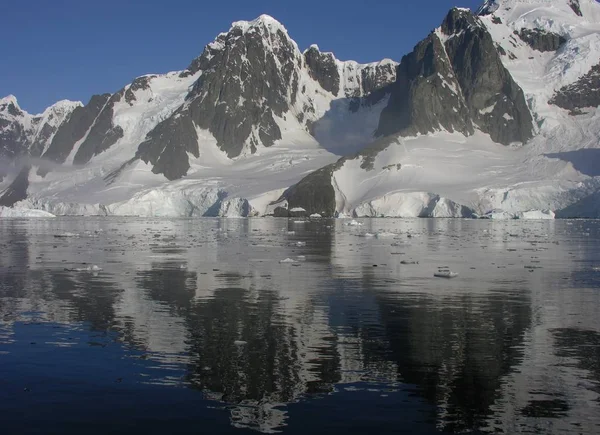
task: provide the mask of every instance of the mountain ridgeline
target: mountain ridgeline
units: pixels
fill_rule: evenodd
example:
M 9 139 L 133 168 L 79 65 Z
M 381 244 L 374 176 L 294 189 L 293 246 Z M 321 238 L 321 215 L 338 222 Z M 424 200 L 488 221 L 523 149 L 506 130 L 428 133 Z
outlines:
M 121 180 L 124 186 L 175 183 L 187 177 L 201 179 L 196 170 L 260 159 L 274 145 L 290 147 L 310 144 L 333 157 L 298 173 L 302 176 L 274 183 L 269 209 L 285 216 L 293 207 L 328 216 L 338 213 L 335 173 L 348 162 L 359 161 L 360 171 L 373 171 L 373 162 L 380 153 L 399 144 L 398 139 L 454 133 L 467 138 L 482 134 L 498 145 L 516 148 L 534 140 L 543 122 L 536 110 L 535 97 L 523 90 L 527 83 L 515 78 L 511 62 L 517 60 L 524 64 L 536 56 L 550 56 L 570 48 L 569 36 L 550 22 L 539 27 L 509 18 L 514 11 L 528 6 L 514 0 L 486 0 L 475 14 L 464 8 L 452 8 L 440 24 L 397 63 L 389 59 L 367 64 L 338 60 L 333 53 L 323 52 L 315 44 L 302 52 L 282 24 L 265 14 L 252 21 L 234 22 L 228 32 L 220 33 L 184 71 L 138 77 L 114 94 L 93 95 L 87 104 L 61 101 L 40 115 L 30 115 L 19 107 L 14 96 L 0 99 L 0 190 L 0 205 L 10 206 L 32 196 L 31 181 L 39 182 L 57 167 L 90 168 L 81 178 L 93 179 L 97 191 Z M 591 69 L 555 88 L 546 102 L 575 116 L 600 103 L 598 62 Z M 598 5 L 590 0 L 553 0 L 574 19 L 596 19 Z M 203 195 L 222 199 L 229 193 L 224 189 Z M 402 162 L 393 162 L 383 169 L 401 171 Z M 118 196 L 120 202 L 143 192 L 127 190 L 129 196 Z M 133 181 L 133 174 L 149 174 Z M 99 197 L 97 206 L 108 199 Z M 432 194 L 436 201 L 441 201 L 440 195 Z M 433 210 L 434 202 L 423 209 Z M 243 197 L 244 208 L 251 209 Z

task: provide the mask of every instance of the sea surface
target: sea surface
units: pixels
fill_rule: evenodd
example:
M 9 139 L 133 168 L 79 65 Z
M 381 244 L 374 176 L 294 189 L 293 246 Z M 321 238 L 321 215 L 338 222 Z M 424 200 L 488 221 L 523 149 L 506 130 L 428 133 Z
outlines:
M 314 434 L 559 433 L 600 434 L 600 222 L 590 221 L 524 221 L 359 219 L 355 226 L 349 220 L 221 219 L 56 218 L 58 219 L 0 219 L 0 422 L 2 434 L 146 434 L 255 433 Z M 459 273 L 454 279 L 433 277 L 439 270 Z

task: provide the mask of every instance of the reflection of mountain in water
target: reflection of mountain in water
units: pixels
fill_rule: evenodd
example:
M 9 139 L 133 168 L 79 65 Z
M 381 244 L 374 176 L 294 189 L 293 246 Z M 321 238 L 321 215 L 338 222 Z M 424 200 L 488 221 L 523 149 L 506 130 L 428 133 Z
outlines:
M 265 221 L 221 224 L 216 221 L 146 222 L 142 225 L 121 223 L 101 237 L 64 240 L 22 224 L 0 226 L 2 273 L 0 280 L 0 313 L 5 323 L 26 311 L 40 311 L 45 319 L 63 322 L 83 322 L 96 332 L 116 331 L 122 341 L 141 350 L 157 362 L 185 370 L 185 383 L 229 407 L 232 425 L 270 431 L 284 426 L 288 417 L 285 406 L 308 396 L 334 393 L 337 385 L 375 382 L 395 388 L 409 388 L 437 407 L 431 417 L 440 429 L 452 432 L 488 427 L 496 417 L 505 422 L 518 416 L 552 418 L 554 408 L 561 417 L 572 412 L 571 396 L 578 394 L 576 382 L 551 401 L 536 401 L 520 389 L 523 367 L 530 371 L 544 356 L 527 353 L 532 329 L 541 319 L 534 312 L 545 291 L 526 269 L 506 282 L 506 275 L 491 275 L 443 292 L 426 280 L 382 263 L 392 257 L 378 253 L 383 242 L 358 239 L 352 234 L 317 223 L 288 235 L 288 223 Z M 588 362 L 597 356 L 597 333 L 566 330 L 552 332 L 557 352 L 547 358 L 573 358 L 578 369 L 590 371 L 597 393 L 600 377 L 598 366 Z M 400 248 L 421 259 L 446 255 L 444 246 L 456 247 L 456 238 L 444 237 L 444 225 L 422 234 L 422 240 Z M 102 251 L 106 271 L 97 275 L 66 270 L 91 251 Z M 505 239 L 481 235 L 488 250 L 506 251 Z M 307 260 L 299 267 L 280 265 L 277 259 L 306 254 Z M 309 241 L 306 249 L 298 250 L 296 240 Z

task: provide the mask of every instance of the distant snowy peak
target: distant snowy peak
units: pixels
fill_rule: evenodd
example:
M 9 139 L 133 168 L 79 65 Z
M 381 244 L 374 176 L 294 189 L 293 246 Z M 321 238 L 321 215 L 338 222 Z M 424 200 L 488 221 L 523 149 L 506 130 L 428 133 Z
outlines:
M 16 97 L 10 95 L 0 99 L 0 147 L 4 150 L 3 156 L 15 158 L 21 155 L 29 154 L 35 157 L 39 156 L 41 151 L 49 142 L 59 127 L 81 103 L 67 100 L 60 101 L 47 108 L 42 114 L 32 115 L 20 108 Z
M 0 116 L 4 119 L 13 119 L 20 118 L 28 114 L 20 108 L 17 99 L 14 95 L 9 95 L 0 99 Z

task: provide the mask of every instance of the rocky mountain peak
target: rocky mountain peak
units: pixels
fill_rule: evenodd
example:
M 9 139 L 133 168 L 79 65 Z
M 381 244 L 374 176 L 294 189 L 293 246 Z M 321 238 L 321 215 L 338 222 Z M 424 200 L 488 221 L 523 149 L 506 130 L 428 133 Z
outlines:
M 7 116 L 15 117 L 22 116 L 25 114 L 21 109 L 18 104 L 17 99 L 14 95 L 9 95 L 0 99 L 0 113 L 3 116 Z
M 472 135 L 474 126 L 490 135 L 494 141 L 507 145 L 516 142 L 526 142 L 533 134 L 532 119 L 522 91 L 503 65 L 494 41 L 483 23 L 467 9 L 454 8 L 447 15 L 440 27 L 417 45 L 413 52 L 403 58 L 398 70 L 398 75 L 388 106 L 382 114 L 378 131 L 381 136 L 396 133 L 406 136 L 429 133 L 439 130 L 458 131 L 466 135 Z

